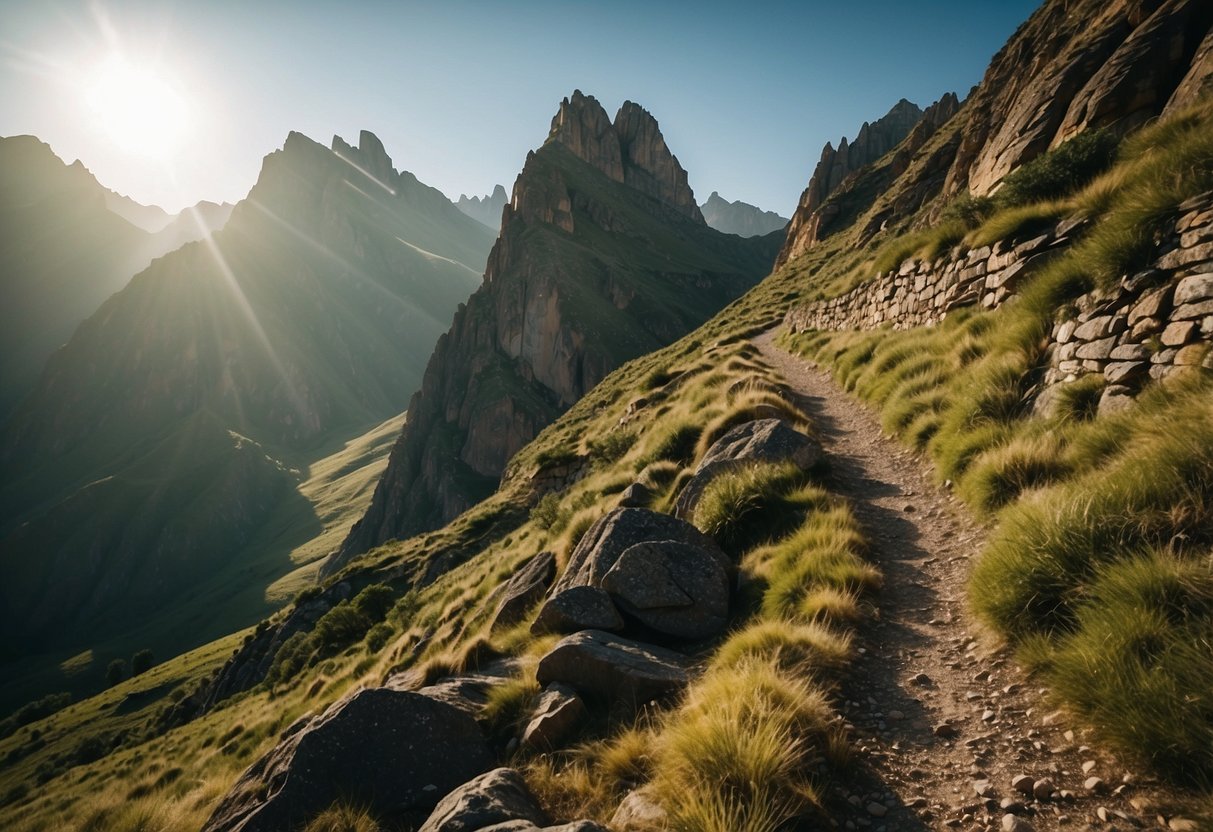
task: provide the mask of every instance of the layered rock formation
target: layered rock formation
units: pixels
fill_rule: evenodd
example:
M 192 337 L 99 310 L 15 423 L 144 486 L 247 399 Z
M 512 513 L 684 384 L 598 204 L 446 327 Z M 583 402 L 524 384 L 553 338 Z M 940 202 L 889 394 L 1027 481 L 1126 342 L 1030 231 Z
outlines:
M 701 205 L 701 210 L 707 224 L 716 230 L 744 237 L 760 236 L 781 230 L 788 224 L 788 219 L 772 211 L 766 211 L 739 200 L 730 202 L 723 198 L 714 190 L 706 202 Z
M 172 605 L 180 592 L 240 561 L 261 526 L 277 510 L 314 521 L 295 485 L 309 462 L 328 455 L 325 443 L 351 438 L 400 411 L 420 384 L 423 363 L 456 307 L 473 290 L 494 235 L 408 173 L 397 173 L 378 139 L 364 131 L 356 148 L 336 138 L 330 148 L 292 132 L 283 149 L 267 156 L 258 182 L 210 244 L 194 243 L 159 259 L 102 307 L 50 361 L 38 386 L 2 427 L 0 491 L 0 565 L 5 575 L 0 627 L 5 647 L 91 635 L 104 618 L 108 632 Z
M 993 59 L 979 87 L 966 104 L 966 118 L 957 152 L 946 177 L 945 194 L 966 188 L 973 194 L 989 194 L 1009 171 L 1082 131 L 1103 127 L 1122 133 L 1160 114 L 1166 106 L 1177 107 L 1194 99 L 1210 71 L 1207 40 L 1213 20 L 1213 6 L 1203 0 L 1050 0 L 1035 12 Z
M 455 204 L 458 209 L 495 232 L 500 229 L 503 209 L 508 201 L 508 195 L 502 185 L 496 185 L 492 193 L 483 197 L 471 197 L 461 194 Z
M 530 154 L 518 179 L 480 289 L 458 313 L 449 332 L 441 338 L 427 368 L 421 391 L 410 401 L 408 421 L 369 509 L 325 570 L 332 572 L 354 555 L 382 543 L 441 525 L 492 492 L 511 456 L 616 366 L 673 340 L 692 329 L 766 273 L 773 255 L 771 244 L 721 234 L 705 226 L 684 171 L 666 145 L 654 118 L 636 104 L 626 101 L 613 122 L 595 99 L 577 92 L 562 102 L 544 146 Z

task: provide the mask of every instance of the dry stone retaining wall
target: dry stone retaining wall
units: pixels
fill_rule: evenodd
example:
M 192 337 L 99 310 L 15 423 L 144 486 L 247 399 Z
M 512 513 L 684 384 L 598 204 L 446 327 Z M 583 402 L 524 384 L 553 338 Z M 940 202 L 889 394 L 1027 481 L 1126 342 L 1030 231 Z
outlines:
M 1213 368 L 1213 243 L 1213 191 L 1182 203 L 1172 229 L 1164 234 L 1159 256 L 1151 268 L 1123 278 L 1114 290 L 1097 291 L 1081 297 L 1074 304 L 1075 315 L 1053 326 L 1044 391 L 1038 399 L 1039 409 L 1050 409 L 1061 386 L 1098 372 L 1107 381 L 1100 403 L 1101 411 L 1125 405 L 1149 380 L 1162 378 L 1180 368 L 1202 365 Z M 1068 218 L 1038 237 L 953 253 L 930 262 L 911 259 L 844 295 L 790 309 L 784 323 L 792 332 L 866 330 L 887 326 L 901 330 L 938 323 L 953 309 L 978 305 L 989 310 L 1012 298 L 1034 270 L 1069 244 L 1081 231 L 1085 221 Z

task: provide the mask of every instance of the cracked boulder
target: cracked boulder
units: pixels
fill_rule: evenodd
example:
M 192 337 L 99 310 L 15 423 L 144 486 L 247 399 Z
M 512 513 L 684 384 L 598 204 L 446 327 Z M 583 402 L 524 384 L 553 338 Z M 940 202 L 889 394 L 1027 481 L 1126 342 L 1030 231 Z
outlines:
M 554 579 L 556 571 L 556 561 L 555 554 L 551 552 L 540 552 L 529 561 L 505 583 L 501 599 L 498 603 L 493 615 L 492 630 L 508 627 L 520 622 L 532 607 L 541 600 Z
M 640 508 L 620 508 L 607 513 L 586 532 L 570 557 L 568 565 L 552 590 L 553 595 L 574 586 L 587 586 L 600 587 L 605 576 L 627 549 L 636 544 L 657 540 L 677 541 L 698 546 L 718 557 L 723 567 L 728 568 L 728 558 L 712 540 L 688 523 L 666 514 Z
M 623 628 L 624 622 L 608 593 L 601 588 L 589 586 L 574 586 L 557 594 L 544 603 L 531 627 L 532 634 L 567 634 L 588 629 L 616 631 Z
M 673 540 L 641 542 L 626 549 L 604 577 L 602 584 L 621 610 L 657 632 L 678 638 L 697 639 L 714 635 L 725 628 L 729 609 L 729 576 L 717 555 L 702 547 Z
M 600 631 L 586 630 L 566 637 L 539 661 L 536 674 L 539 684 L 565 683 L 584 695 L 601 697 L 635 706 L 676 693 L 688 684 L 688 676 L 684 667 L 685 657 L 673 651 L 634 641 Z

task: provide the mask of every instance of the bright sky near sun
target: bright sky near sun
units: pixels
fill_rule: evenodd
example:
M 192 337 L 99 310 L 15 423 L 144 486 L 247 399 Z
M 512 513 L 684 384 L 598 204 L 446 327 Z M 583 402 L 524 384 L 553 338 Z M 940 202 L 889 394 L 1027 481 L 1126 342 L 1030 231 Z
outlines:
M 790 215 L 825 141 L 853 135 L 862 122 L 881 116 L 902 96 L 924 107 L 949 90 L 965 96 L 994 53 L 1037 4 L 1026 0 L 928 0 L 924 2 L 799 2 L 695 3 L 567 0 L 563 2 L 292 2 L 0 0 L 0 135 L 34 134 L 69 162 L 79 157 L 105 186 L 174 212 L 201 199 L 237 201 L 255 181 L 262 159 L 296 129 L 326 144 L 335 132 L 355 142 L 360 128 L 379 135 L 396 164 L 451 196 L 487 193 L 497 182 L 509 189 L 529 150 L 541 144 L 560 99 L 578 88 L 597 97 L 612 115 L 625 98 L 637 101 L 654 113 L 701 202 L 713 191 Z

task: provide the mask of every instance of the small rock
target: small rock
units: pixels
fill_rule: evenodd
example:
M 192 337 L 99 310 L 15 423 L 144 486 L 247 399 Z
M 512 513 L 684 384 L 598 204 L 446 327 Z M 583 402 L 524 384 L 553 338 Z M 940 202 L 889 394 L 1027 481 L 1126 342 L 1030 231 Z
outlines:
M 1052 795 L 1055 789 L 1053 782 L 1047 778 L 1041 778 L 1034 783 L 1032 793 L 1036 800 L 1041 801 L 1048 800 Z
M 1167 824 L 1169 829 L 1173 832 L 1198 832 L 1199 827 L 1196 821 L 1187 818 L 1179 817 L 1173 817 Z
M 929 686 L 931 683 L 931 678 L 924 673 L 918 673 L 910 679 L 910 683 L 916 686 L 923 687 Z
M 1012 788 L 1019 792 L 1028 796 L 1032 796 L 1035 783 L 1033 778 L 1025 774 L 1021 774 L 1013 777 L 1011 782 Z
M 973 786 L 976 796 L 984 798 L 994 796 L 995 792 L 994 788 L 988 780 L 982 780 L 974 783 Z
M 887 813 L 888 809 L 883 803 L 871 802 L 866 807 L 868 813 L 875 817 L 884 817 Z
M 1084 774 L 1089 774 L 1097 765 L 1096 761 L 1092 760 L 1089 760 L 1082 763 L 1082 770 Z
M 933 728 L 933 733 L 937 736 L 944 739 L 955 738 L 959 733 L 958 729 L 949 723 L 942 723 Z
M 1014 814 L 1005 814 L 1002 819 L 1001 825 L 1004 832 L 1032 832 L 1032 826 L 1026 821 Z
M 556 747 L 575 730 L 586 714 L 586 709 L 580 696 L 571 688 L 559 683 L 552 683 L 543 692 L 529 721 L 524 730 L 521 740 L 523 745 L 544 749 Z
M 1095 794 L 1102 794 L 1107 792 L 1108 788 L 1106 783 L 1099 777 L 1094 776 L 1087 778 L 1084 782 L 1084 789 L 1088 792 Z
M 1105 823 L 1108 822 L 1109 817 L 1109 813 L 1106 807 L 1101 806 L 1096 809 L 1096 815 L 1100 821 Z
M 1005 797 L 1000 802 L 999 807 L 1002 811 L 1007 813 L 1018 814 L 1024 811 L 1025 807 L 1024 803 L 1011 797 Z

